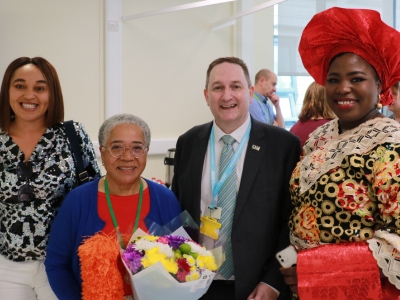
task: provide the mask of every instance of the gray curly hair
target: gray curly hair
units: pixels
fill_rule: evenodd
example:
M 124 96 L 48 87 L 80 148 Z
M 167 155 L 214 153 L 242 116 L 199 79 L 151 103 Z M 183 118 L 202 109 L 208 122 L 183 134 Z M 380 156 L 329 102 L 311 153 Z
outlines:
M 105 120 L 99 129 L 98 140 L 101 147 L 105 147 L 106 142 L 109 137 L 110 133 L 117 125 L 124 124 L 131 124 L 139 126 L 141 128 L 145 138 L 145 146 L 149 148 L 151 137 L 150 129 L 146 122 L 140 118 L 134 115 L 130 114 L 117 114 Z

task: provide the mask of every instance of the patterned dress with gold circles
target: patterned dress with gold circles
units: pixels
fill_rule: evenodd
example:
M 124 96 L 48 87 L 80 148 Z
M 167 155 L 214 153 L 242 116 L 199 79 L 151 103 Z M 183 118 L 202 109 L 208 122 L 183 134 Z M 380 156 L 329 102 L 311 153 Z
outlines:
M 375 118 L 339 135 L 338 118 L 323 125 L 310 134 L 308 141 L 304 145 L 301 159 L 293 172 L 290 184 L 290 191 L 294 208 L 290 218 L 289 225 L 291 232 L 291 242 L 301 249 L 305 249 L 328 243 L 335 243 L 365 241 L 377 238 L 382 238 L 392 245 L 392 249 L 400 251 L 400 146 L 400 127 L 399 123 L 388 118 Z M 384 258 L 379 255 L 378 250 L 373 253 L 379 265 Z M 400 280 L 397 281 L 400 289 Z

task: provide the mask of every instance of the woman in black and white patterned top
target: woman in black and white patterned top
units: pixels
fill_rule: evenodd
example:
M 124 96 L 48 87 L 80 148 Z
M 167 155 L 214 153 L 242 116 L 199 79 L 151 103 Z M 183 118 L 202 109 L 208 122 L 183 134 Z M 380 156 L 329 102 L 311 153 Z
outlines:
M 50 227 L 57 211 L 67 193 L 77 186 L 77 172 L 71 148 L 63 126 L 64 110 L 61 88 L 57 74 L 53 66 L 43 58 L 38 57 L 32 58 L 22 57 L 13 61 L 6 70 L 3 78 L 0 95 L 0 190 L 0 294 L 2 298 L 27 300 L 36 299 L 56 299 L 48 283 L 43 264 Z M 100 171 L 96 161 L 93 146 L 82 124 L 74 123 L 81 149 L 84 165 L 90 179 L 100 176 Z

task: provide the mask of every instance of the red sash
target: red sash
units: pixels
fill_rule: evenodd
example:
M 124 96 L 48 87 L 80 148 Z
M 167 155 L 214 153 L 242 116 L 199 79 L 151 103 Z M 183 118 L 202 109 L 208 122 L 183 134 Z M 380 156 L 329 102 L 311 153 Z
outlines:
M 379 267 L 370 250 L 367 243 L 342 243 L 325 245 L 299 252 L 297 260 L 298 292 L 300 299 L 313 300 L 324 300 L 329 299 L 334 300 L 351 299 L 400 300 L 400 291 L 386 280 L 381 283 Z

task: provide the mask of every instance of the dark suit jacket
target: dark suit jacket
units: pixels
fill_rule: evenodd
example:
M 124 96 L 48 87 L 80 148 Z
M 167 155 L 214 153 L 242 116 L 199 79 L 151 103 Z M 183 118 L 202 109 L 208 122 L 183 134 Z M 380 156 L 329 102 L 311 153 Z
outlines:
M 277 289 L 282 293 L 279 299 L 285 299 L 288 295 L 288 289 L 279 270 L 280 266 L 275 257 L 276 253 L 289 245 L 289 236 L 288 221 L 292 208 L 289 191 L 289 181 L 295 165 L 299 159 L 300 151 L 299 139 L 284 129 L 262 123 L 252 119 L 252 124 L 236 205 L 232 230 L 232 242 L 236 299 L 241 300 L 246 299 L 260 282 L 264 282 Z M 175 155 L 174 174 L 172 189 L 181 203 L 183 210 L 187 210 L 196 222 L 200 224 L 201 182 L 203 166 L 212 124 L 212 122 L 191 129 L 178 138 Z M 259 150 L 252 149 L 253 145 L 258 146 Z

